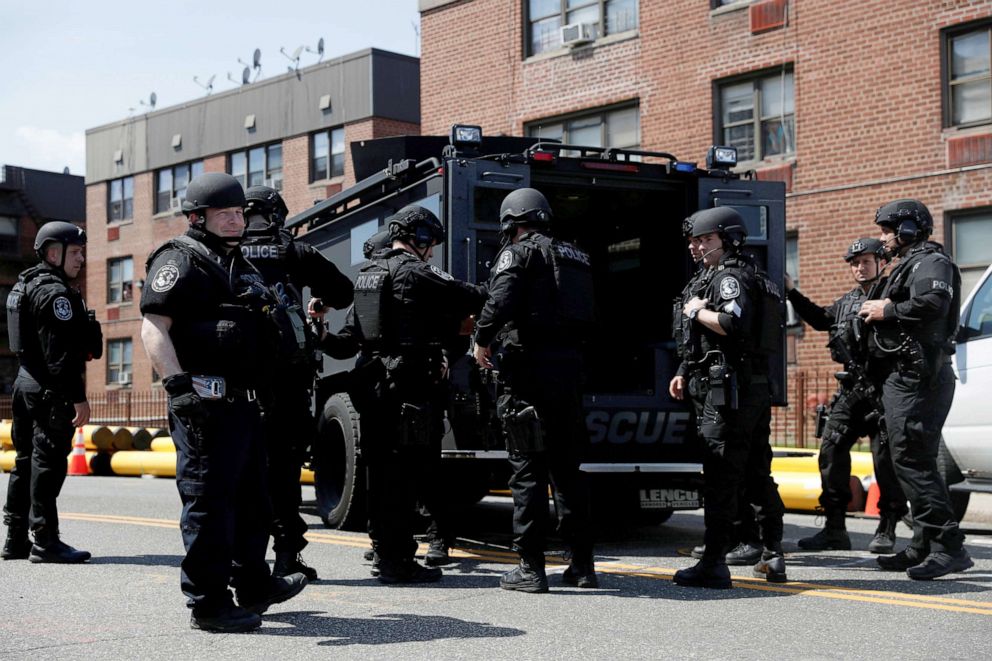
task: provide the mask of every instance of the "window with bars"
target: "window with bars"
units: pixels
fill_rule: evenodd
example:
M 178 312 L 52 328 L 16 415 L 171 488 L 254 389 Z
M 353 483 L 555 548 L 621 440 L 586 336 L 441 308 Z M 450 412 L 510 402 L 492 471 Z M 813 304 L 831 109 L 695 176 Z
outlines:
M 120 179 L 110 180 L 108 188 L 108 222 L 116 222 L 132 219 L 133 215 L 134 193 L 134 178 L 129 176 Z
M 131 302 L 133 289 L 133 258 L 129 257 L 108 259 L 107 272 L 107 304 Z
M 572 24 L 588 24 L 594 39 L 607 35 L 638 29 L 638 0 L 526 0 L 527 28 L 528 37 L 526 54 L 530 56 L 562 47 L 561 36 L 561 26 Z
M 987 267 L 992 263 L 992 207 L 983 209 L 954 212 L 950 213 L 950 223 L 952 255 L 961 272 L 962 281 L 961 296 L 962 303 L 977 283 Z
M 168 211 L 175 208 L 174 204 L 178 205 L 185 199 L 186 189 L 191 179 L 203 173 L 203 161 L 199 160 L 157 170 L 155 174 L 156 190 L 154 212 L 159 213 Z
M 310 181 L 313 182 L 343 176 L 345 159 L 345 139 L 343 126 L 311 134 L 310 145 Z
M 943 48 L 945 53 L 943 62 L 945 125 L 962 127 L 992 123 L 992 23 L 978 27 L 956 28 L 944 32 Z
M 565 117 L 531 122 L 525 127 L 529 136 L 558 140 L 563 143 L 581 146 L 622 148 L 635 149 L 640 147 L 639 128 L 639 107 L 635 105 L 605 110 L 598 110 Z
M 11 255 L 17 255 L 19 247 L 19 224 L 17 218 L 9 216 L 0 216 L 0 254 Z
M 786 67 L 772 72 L 765 72 L 743 79 L 739 78 L 717 84 L 717 140 L 720 144 L 737 147 L 739 163 L 758 161 L 774 156 L 785 156 L 795 152 L 795 124 L 793 72 Z
M 120 338 L 107 340 L 107 385 L 131 385 L 132 379 L 133 344 L 131 338 Z
M 239 181 L 245 189 L 254 186 L 263 185 L 282 191 L 283 183 L 283 168 L 282 147 L 281 143 L 267 145 L 230 153 L 228 161 L 228 172 Z

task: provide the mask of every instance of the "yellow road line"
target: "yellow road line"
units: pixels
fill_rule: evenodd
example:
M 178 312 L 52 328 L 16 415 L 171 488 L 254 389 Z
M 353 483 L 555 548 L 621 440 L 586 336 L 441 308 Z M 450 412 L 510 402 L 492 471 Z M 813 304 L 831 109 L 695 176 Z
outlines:
M 954 612 L 968 613 L 992 616 L 992 603 L 931 595 L 924 595 L 801 582 L 790 582 L 779 584 L 770 584 L 759 578 L 732 576 L 735 586 L 740 588 L 786 594 Z M 673 568 L 637 565 L 615 562 L 598 562 L 596 568 L 598 572 L 626 576 L 662 580 L 671 580 L 677 570 Z M 83 513 L 60 513 L 61 518 L 83 521 L 126 524 L 177 529 L 180 525 L 174 520 L 126 516 Z M 366 538 L 343 533 L 315 532 L 306 533 L 307 540 L 318 543 L 367 549 L 371 546 Z M 516 563 L 518 555 L 510 551 L 486 550 L 452 549 L 450 554 L 454 557 L 510 564 Z M 548 560 L 550 563 L 564 565 L 563 561 Z

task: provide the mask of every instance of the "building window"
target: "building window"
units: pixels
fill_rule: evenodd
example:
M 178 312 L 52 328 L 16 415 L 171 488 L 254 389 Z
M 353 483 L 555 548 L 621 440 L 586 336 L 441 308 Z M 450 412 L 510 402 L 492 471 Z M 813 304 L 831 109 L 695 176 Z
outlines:
M 165 212 L 174 209 L 178 210 L 178 206 L 185 198 L 187 186 L 191 179 L 203 173 L 203 160 L 181 164 L 157 170 L 155 174 L 156 184 L 155 213 Z
M 133 215 L 134 183 L 133 177 L 125 177 L 120 179 L 110 180 L 109 186 L 108 222 L 116 222 L 132 219 Z
M 132 381 L 132 363 L 133 347 L 131 338 L 107 340 L 107 383 L 113 385 L 130 385 Z
M 17 218 L 9 216 L 0 216 L 0 254 L 15 255 L 19 252 L 19 224 Z
M 975 286 L 986 269 L 992 261 L 992 208 L 986 208 L 981 210 L 955 213 L 951 214 L 951 243 L 954 260 L 960 269 L 962 278 L 961 301 L 963 302 Z
M 582 146 L 636 149 L 640 146 L 639 131 L 639 106 L 629 106 L 616 109 L 604 110 L 567 117 L 542 120 L 528 124 L 526 128 L 528 136 L 559 140 L 563 143 Z
M 283 170 L 282 147 L 281 143 L 257 147 L 242 151 L 234 152 L 229 155 L 229 173 L 237 179 L 245 189 L 260 185 L 268 186 L 277 190 L 282 190 L 283 184 Z
M 717 142 L 737 148 L 739 162 L 759 161 L 774 156 L 782 156 L 795 153 L 795 132 L 793 72 L 784 68 L 773 73 L 766 73 L 748 78 L 719 83 L 717 87 Z
M 638 0 L 527 0 L 528 56 L 561 48 L 561 26 L 572 24 L 585 24 L 589 26 L 590 36 L 595 39 L 601 36 L 634 30 L 638 28 Z
M 949 126 L 967 126 L 989 123 L 992 119 L 992 50 L 991 25 L 985 25 L 979 28 L 957 29 L 945 33 L 944 49 L 945 109 L 945 124 Z
M 120 258 L 108 260 L 107 273 L 108 285 L 107 302 L 111 304 L 116 303 L 127 303 L 132 301 L 133 274 L 133 257 Z
M 344 175 L 345 139 L 343 126 L 333 129 L 312 134 L 310 142 L 310 181 L 314 182 Z

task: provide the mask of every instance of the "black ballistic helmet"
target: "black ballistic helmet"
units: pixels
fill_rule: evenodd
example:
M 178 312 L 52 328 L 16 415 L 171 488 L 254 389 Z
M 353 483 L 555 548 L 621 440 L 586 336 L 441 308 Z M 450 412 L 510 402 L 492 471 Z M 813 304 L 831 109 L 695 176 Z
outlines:
M 888 257 L 884 244 L 880 240 L 873 238 L 859 238 L 852 243 L 844 256 L 844 260 L 849 263 L 858 255 L 874 254 L 878 259 L 887 259 Z
M 411 204 L 402 208 L 386 220 L 389 241 L 398 240 L 411 244 L 422 250 L 430 246 L 434 243 L 441 243 L 445 240 L 444 228 L 434 213 L 427 209 L 415 204 Z
M 877 210 L 875 220 L 877 225 L 893 229 L 902 243 L 913 243 L 926 239 L 933 233 L 933 221 L 930 211 L 922 202 L 912 199 L 899 199 L 884 205 Z
M 187 186 L 186 195 L 182 208 L 186 217 L 195 212 L 200 214 L 208 208 L 215 208 L 246 207 L 246 200 L 244 191 L 239 181 L 229 174 L 216 172 L 209 172 L 197 176 Z
M 363 247 L 363 255 L 365 259 L 371 259 L 373 255 L 383 249 L 390 244 L 390 234 L 388 230 L 381 230 L 373 235 L 364 242 Z
M 687 236 L 698 237 L 706 234 L 717 233 L 729 247 L 738 248 L 744 243 L 747 233 L 743 218 L 737 211 L 730 207 L 725 206 L 701 210 L 691 215 L 683 224 L 683 230 Z
M 500 232 L 511 233 L 516 225 L 549 225 L 552 218 L 551 208 L 545 196 L 538 190 L 531 188 L 520 188 L 509 193 L 503 200 L 500 210 Z
M 85 246 L 87 242 L 87 236 L 83 229 L 71 223 L 60 221 L 50 221 L 42 226 L 37 233 L 34 244 L 34 248 L 39 259 L 44 260 L 44 254 L 47 244 L 54 242 L 61 243 L 63 247 L 63 265 L 67 244 Z
M 244 211 L 246 216 L 255 215 L 261 215 L 275 225 L 282 226 L 288 214 L 288 208 L 277 190 L 267 186 L 251 186 L 245 193 L 245 207 Z

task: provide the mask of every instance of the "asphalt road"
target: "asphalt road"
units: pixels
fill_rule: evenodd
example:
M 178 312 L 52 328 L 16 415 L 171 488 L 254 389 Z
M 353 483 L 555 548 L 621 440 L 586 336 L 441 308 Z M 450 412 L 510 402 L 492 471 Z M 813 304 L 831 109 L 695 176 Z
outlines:
M 604 531 L 596 553 L 602 586 L 594 591 L 560 587 L 561 565 L 550 565 L 552 593 L 528 596 L 499 590 L 498 578 L 512 560 L 506 550 L 511 511 L 506 499 L 490 498 L 465 516 L 462 529 L 466 548 L 447 569 L 442 583 L 426 587 L 386 587 L 371 578 L 361 555 L 368 542 L 363 534 L 327 530 L 311 515 L 310 545 L 303 554 L 322 576 L 294 600 L 271 608 L 259 632 L 219 636 L 191 630 L 178 582 L 178 566 L 183 553 L 178 527 L 179 501 L 172 480 L 164 479 L 69 477 L 60 502 L 64 540 L 95 555 L 85 566 L 34 565 L 26 561 L 0 561 L 0 658 L 100 659 L 257 658 L 465 659 L 856 658 L 944 659 L 987 658 L 992 616 L 992 525 L 970 522 L 968 544 L 977 566 L 965 574 L 928 583 L 912 582 L 904 574 L 880 572 L 868 552 L 798 553 L 795 540 L 816 530 L 813 515 L 788 514 L 786 532 L 790 583 L 774 585 L 752 578 L 749 567 L 734 567 L 735 590 L 710 591 L 682 588 L 670 582 L 673 572 L 694 562 L 685 554 L 702 537 L 701 513 L 677 513 L 665 526 Z M 857 546 L 866 547 L 876 522 L 851 518 L 848 523 Z M 7 476 L 0 476 L 0 493 L 5 493 Z M 909 531 L 900 525 L 902 542 Z

